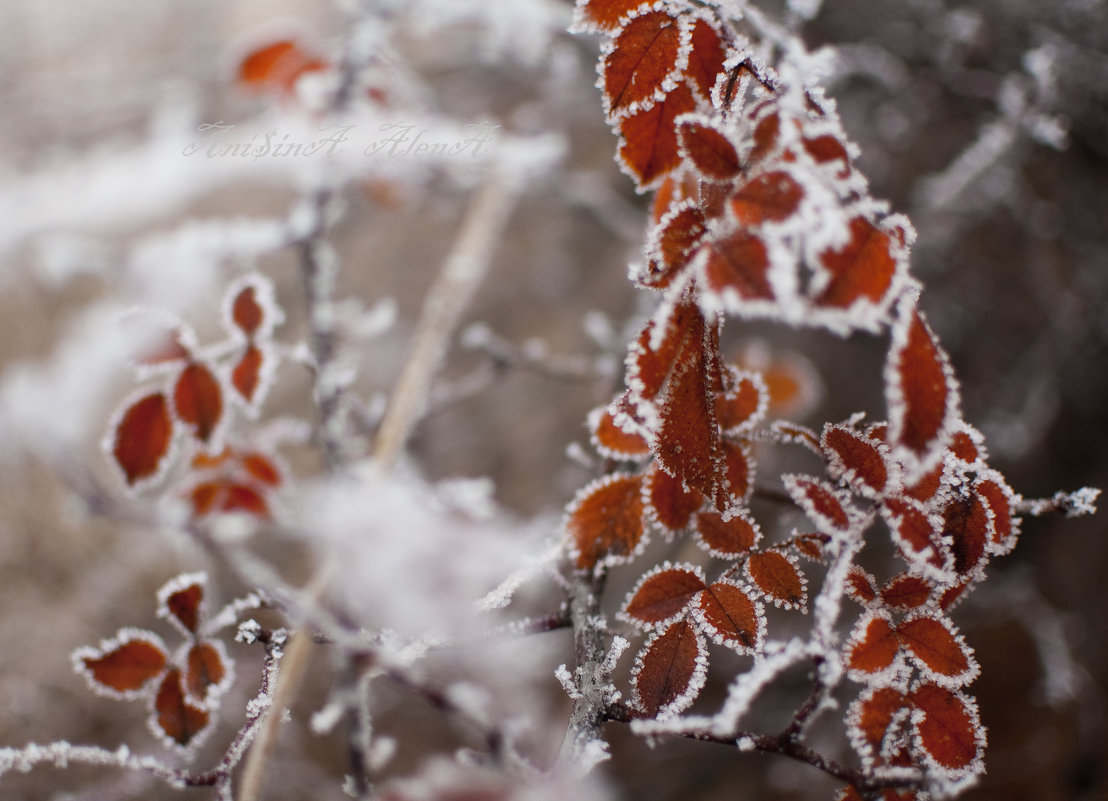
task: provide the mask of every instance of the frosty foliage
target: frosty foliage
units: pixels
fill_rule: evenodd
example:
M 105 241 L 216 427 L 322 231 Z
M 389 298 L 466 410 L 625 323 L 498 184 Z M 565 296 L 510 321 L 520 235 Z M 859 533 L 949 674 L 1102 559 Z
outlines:
M 831 93 L 860 75 L 925 107 L 912 60 L 930 60 L 938 79 L 989 99 L 989 117 L 953 134 L 961 147 L 906 191 L 913 218 L 970 206 L 985 187 L 995 195 L 1031 143 L 1066 147 L 1066 48 L 1040 31 L 1002 75 L 966 69 L 963 54 L 985 35 L 984 15 L 937 4 L 926 53 L 898 55 L 876 43 L 810 47 L 800 37 L 830 12 L 820 0 L 789 0 L 773 14 L 745 0 L 344 1 L 329 23 L 269 23 L 220 40 L 227 61 L 204 103 L 164 104 L 143 127 L 119 128 L 100 146 L 27 161 L 0 184 L 0 286 L 66 296 L 76 313 L 0 372 L 0 467 L 39 466 L 59 480 L 26 500 L 35 524 L 65 508 L 69 527 L 104 518 L 113 530 L 108 559 L 134 536 L 165 538 L 165 562 L 183 563 L 173 578 L 118 560 L 93 597 L 131 616 L 68 647 L 78 679 L 122 712 L 59 712 L 58 723 L 94 737 L 144 737 L 143 751 L 59 742 L 0 748 L 0 785 L 44 765 L 111 767 L 139 787 L 212 788 L 219 801 L 296 797 L 302 789 L 380 801 L 600 799 L 627 795 L 627 747 L 616 726 L 656 747 L 677 736 L 799 760 L 837 782 L 840 801 L 953 799 L 985 775 L 986 718 L 971 685 L 987 680 L 959 604 L 1005 609 L 1030 633 L 1053 705 L 1079 699 L 1084 680 L 1061 621 L 1036 593 L 993 579 L 993 560 L 1013 552 L 1028 517 L 1094 514 L 1100 490 L 1088 487 L 1039 499 L 1020 496 L 981 432 L 963 417 L 978 409 L 943 338 L 960 324 L 955 303 L 932 302 L 914 261 L 928 234 L 871 191 L 870 177 L 926 112 L 887 101 L 873 127 L 893 143 L 873 156 L 849 94 Z M 670 788 L 647 758 L 634 766 L 644 799 Z M 100 556 L 73 539 L 56 547 L 101 572 Z M 588 147 L 612 150 L 623 178 L 610 181 Z M 527 490 L 526 512 L 507 508 L 498 480 Z M 558 356 L 583 323 L 588 355 Z M 613 312 L 624 275 L 640 300 Z M 540 287 L 520 295 L 505 265 Z M 554 469 L 535 445 L 572 457 Z M 631 265 L 604 278 L 612 250 Z M 538 392 L 514 386 L 521 375 L 546 382 Z M 566 416 L 578 427 L 566 435 L 548 421 Z M 598 101 L 585 110 L 594 61 Z

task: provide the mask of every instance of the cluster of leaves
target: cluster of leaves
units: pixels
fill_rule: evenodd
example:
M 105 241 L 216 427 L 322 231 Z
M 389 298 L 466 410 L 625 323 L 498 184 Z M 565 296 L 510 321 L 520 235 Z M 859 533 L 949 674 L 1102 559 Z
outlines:
M 218 512 L 239 511 L 262 518 L 270 516 L 273 490 L 282 483 L 282 472 L 273 454 L 227 443 L 224 434 L 229 425 L 232 404 L 252 419 L 257 416 L 277 365 L 278 353 L 270 334 L 284 317 L 274 298 L 272 284 L 260 274 L 251 274 L 230 285 L 224 304 L 224 323 L 229 339 L 201 350 L 194 332 L 184 321 L 159 317 L 134 359 L 136 376 L 147 385 L 123 405 L 110 424 L 105 446 L 128 488 L 142 490 L 161 481 L 174 463 L 175 444 L 183 440 L 188 463 L 181 490 L 195 518 Z
M 234 675 L 233 665 L 222 642 L 205 634 L 207 578 L 203 573 L 178 575 L 157 592 L 157 615 L 171 623 L 184 638 L 182 645 L 172 653 L 161 637 L 152 632 L 134 628 L 122 628 L 113 639 L 102 641 L 97 648 L 84 647 L 75 651 L 72 657 L 75 669 L 84 675 L 90 687 L 99 694 L 123 700 L 145 699 L 149 708 L 148 725 L 152 732 L 167 745 L 184 750 L 198 746 L 210 733 L 216 721 L 221 697 L 231 685 Z
M 1019 532 L 1016 494 L 989 463 L 981 434 L 961 419 L 958 386 L 947 357 L 918 307 L 920 286 L 908 273 L 911 225 L 870 196 L 830 99 L 766 63 L 772 48 L 752 42 L 713 3 L 580 1 L 577 27 L 607 35 L 598 70 L 607 118 L 619 137 L 619 160 L 640 191 L 657 190 L 644 263 L 631 274 L 637 285 L 660 293 L 659 308 L 629 349 L 624 392 L 593 419 L 593 444 L 614 463 L 636 464 L 635 471 L 616 470 L 583 489 L 568 510 L 566 528 L 578 570 L 599 572 L 638 557 L 650 528 L 672 538 L 686 534 L 724 566 L 710 584 L 699 565 L 666 563 L 646 570 L 622 607 L 621 617 L 649 632 L 632 669 L 634 714 L 649 718 L 674 716 L 694 703 L 708 673 L 707 638 L 762 661 L 768 652 L 763 602 L 805 611 L 808 583 L 796 557 L 821 560 L 831 551 L 852 557 L 845 588 L 865 608 L 850 637 L 820 655 L 841 664 L 862 689 L 848 716 L 848 734 L 864 765 L 847 798 L 889 781 L 889 797 L 923 799 L 983 770 L 984 731 L 966 687 L 979 673 L 971 650 L 946 615 L 980 579 L 991 556 L 1009 552 Z M 861 414 L 817 432 L 794 422 L 764 420 L 765 390 L 759 375 L 725 364 L 719 349 L 724 319 L 763 319 L 845 335 L 860 331 L 885 335 L 889 344 L 882 374 L 888 419 L 863 426 Z M 748 504 L 755 482 L 752 440 L 799 444 L 821 458 L 818 474 L 781 476 L 785 491 L 816 531 L 767 544 Z M 878 520 L 887 528 L 901 568 L 881 583 L 856 561 Z

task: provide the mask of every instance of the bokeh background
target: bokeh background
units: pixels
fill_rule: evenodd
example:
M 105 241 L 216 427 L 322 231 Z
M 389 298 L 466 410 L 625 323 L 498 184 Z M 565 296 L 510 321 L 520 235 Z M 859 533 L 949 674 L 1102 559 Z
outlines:
M 278 337 L 292 344 L 305 331 L 295 255 L 286 250 L 204 250 L 200 235 L 174 236 L 215 220 L 284 218 L 297 195 L 295 176 L 234 171 L 193 182 L 179 162 L 158 171 L 159 142 L 187 140 L 201 123 L 263 120 L 281 101 L 235 82 L 236 59 L 267 31 L 297 27 L 319 53 L 337 53 L 350 26 L 342 9 L 314 3 L 8 0 L 0 5 L 0 500 L 0 747 L 63 739 L 157 750 L 142 729 L 142 707 L 93 697 L 69 667 L 69 653 L 126 625 L 155 626 L 153 592 L 176 572 L 205 567 L 224 580 L 225 600 L 239 588 L 187 540 L 87 513 L 72 484 L 86 472 L 110 481 L 98 443 L 108 414 L 133 387 L 126 373 L 87 377 L 68 343 L 81 337 L 89 310 L 106 301 L 128 304 L 165 300 L 196 258 L 196 286 L 215 285 L 251 266 L 272 277 L 289 318 Z M 1108 482 L 1108 9 L 1097 0 L 838 1 L 796 26 L 810 48 L 836 47 L 827 82 L 874 190 L 918 228 L 912 268 L 926 286 L 922 304 L 962 380 L 965 416 L 986 434 L 994 463 L 1027 498 Z M 565 34 L 571 6 L 565 2 L 379 3 L 392 20 L 398 120 L 413 112 L 463 121 L 494 121 L 505 135 L 525 137 L 552 130 L 565 141 L 561 166 L 538 176 L 520 198 L 464 324 L 481 322 L 509 343 L 535 341 L 585 375 L 566 379 L 525 368 L 491 368 L 488 358 L 456 343 L 438 387 L 443 398 L 412 437 L 411 458 L 430 478 L 489 476 L 509 513 L 556 529 L 561 507 L 592 473 L 565 454 L 569 444 L 585 442 L 584 416 L 612 392 L 624 343 L 651 301 L 629 288 L 626 265 L 638 256 L 648 199 L 636 196 L 612 159 L 615 146 L 593 84 L 597 39 Z M 1108 525 L 1101 516 L 1028 520 L 1016 553 L 994 562 L 990 581 L 955 615 L 983 668 L 974 690 L 989 734 L 988 773 L 966 799 L 1108 800 L 1108 581 Z M 347 349 L 365 399 L 387 391 L 402 365 L 422 299 L 453 242 L 472 185 L 450 170 L 390 166 L 344 187 L 345 210 L 331 238 L 342 265 L 339 292 L 367 306 L 391 298 L 397 322 L 387 334 Z M 830 799 L 833 785 L 805 766 L 699 743 L 665 742 L 650 748 L 612 724 L 614 760 L 603 770 L 616 797 L 630 799 Z M 733 324 L 726 335 L 736 351 L 757 338 L 771 353 L 801 353 L 818 377 L 820 401 L 804 418 L 813 425 L 864 410 L 880 417 L 880 343 Z M 340 742 L 291 726 L 267 798 L 332 798 L 343 767 Z M 44 767 L 25 777 L 3 777 L 0 798 L 149 798 L 143 779 L 83 768 L 58 771 Z M 441 715 L 400 694 L 380 701 L 380 723 L 403 743 L 392 769 L 401 774 L 428 754 L 468 744 Z M 284 367 L 265 414 L 306 414 L 310 386 L 303 371 Z M 536 699 L 552 730 L 533 744 L 540 761 L 556 750 L 566 706 L 551 678 Z M 218 335 L 218 294 L 170 299 L 203 337 Z M 521 658 L 553 667 L 571 656 L 565 632 L 543 635 Z M 302 701 L 301 720 L 322 704 L 329 672 L 324 658 Z M 319 462 L 307 447 L 285 453 L 292 470 L 312 474 Z M 234 649 L 249 694 L 253 653 Z M 104 179 L 109 205 L 86 210 L 81 197 L 96 197 Z M 178 794 L 155 784 L 158 797 L 203 797 L 207 789 Z M 218 754 L 230 723 L 204 752 Z M 294 576 L 298 555 L 279 556 Z

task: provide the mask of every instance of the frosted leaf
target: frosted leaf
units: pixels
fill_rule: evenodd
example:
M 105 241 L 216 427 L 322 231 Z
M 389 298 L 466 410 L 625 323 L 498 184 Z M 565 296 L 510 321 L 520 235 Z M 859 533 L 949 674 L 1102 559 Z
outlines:
M 851 503 L 848 495 L 826 482 L 811 476 L 805 476 L 797 474 L 786 474 L 781 477 L 787 491 L 794 501 L 822 531 L 833 536 L 845 534 L 860 524 L 863 518 L 862 513 Z
M 203 572 L 181 574 L 172 579 L 160 588 L 157 593 L 157 616 L 167 620 L 186 636 L 192 636 L 196 634 L 206 611 L 205 597 L 207 584 L 207 574 Z
M 888 678 L 897 674 L 902 666 L 899 657 L 900 643 L 896 631 L 889 616 L 882 611 L 874 610 L 867 613 L 860 618 L 843 649 L 845 665 L 851 678 L 857 681 L 874 685 L 885 684 Z
M 102 447 L 128 487 L 136 491 L 160 482 L 172 461 L 174 438 L 174 422 L 166 393 L 146 390 L 131 395 L 111 417 L 106 434 L 102 441 Z
M 148 719 L 148 729 L 167 746 L 189 753 L 201 745 L 214 729 L 215 718 L 207 709 L 190 701 L 185 690 L 183 673 L 177 668 L 171 668 L 164 676 L 156 691 L 150 698 L 150 713 Z
M 644 536 L 641 475 L 614 474 L 595 481 L 583 488 L 567 509 L 565 527 L 570 539 L 570 548 L 579 569 L 590 569 L 599 564 L 612 564 L 629 559 L 640 550 Z
M 950 621 L 939 613 L 920 612 L 906 618 L 897 626 L 896 635 L 906 652 L 916 663 L 925 678 L 949 689 L 955 689 L 973 681 L 981 673 L 972 651 Z
M 807 599 L 807 578 L 800 569 L 796 557 L 777 550 L 767 550 L 752 553 L 746 558 L 745 573 L 753 585 L 764 598 L 780 608 L 805 610 Z
M 664 628 L 682 616 L 694 598 L 706 586 L 702 570 L 698 566 L 686 563 L 675 565 L 665 561 L 643 575 L 628 595 L 620 612 L 620 618 L 643 629 Z
M 161 677 L 168 662 L 168 652 L 162 639 L 154 633 L 135 628 L 125 628 L 120 630 L 114 638 L 101 641 L 97 648 L 83 647 L 74 651 L 71 658 L 74 669 L 85 677 L 91 689 L 98 694 L 122 700 L 132 700 L 146 696 L 157 679 Z
M 681 619 L 664 630 L 651 635 L 637 656 L 632 672 L 632 682 L 634 689 L 634 707 L 648 717 L 666 717 L 678 713 L 692 704 L 705 682 L 707 671 L 707 654 L 704 638 L 690 622 Z

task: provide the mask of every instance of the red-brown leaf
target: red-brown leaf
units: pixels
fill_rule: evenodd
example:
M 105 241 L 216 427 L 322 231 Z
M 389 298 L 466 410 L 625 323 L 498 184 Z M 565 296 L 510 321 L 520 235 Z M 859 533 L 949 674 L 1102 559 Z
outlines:
M 852 706 L 849 718 L 857 737 L 851 738 L 864 754 L 879 753 L 883 742 L 898 712 L 909 705 L 908 699 L 900 692 L 889 687 L 882 687 L 870 691 L 860 696 Z
M 846 666 L 850 669 L 864 674 L 881 672 L 892 665 L 899 651 L 899 644 L 897 634 L 886 617 L 877 615 L 862 618 L 851 637 L 846 650 Z
M 820 254 L 819 263 L 830 273 L 830 281 L 815 301 L 821 305 L 847 309 L 859 299 L 865 299 L 876 304 L 882 300 L 891 287 L 896 273 L 896 262 L 892 255 L 890 236 L 862 217 L 857 217 L 850 221 L 850 240 L 841 250 L 827 250 Z
M 325 69 L 328 64 L 306 52 L 299 43 L 287 39 L 277 41 L 258 48 L 247 55 L 239 65 L 239 80 L 244 84 L 253 88 L 264 88 L 277 89 L 287 92 L 291 91 L 298 79 L 307 72 Z
M 805 605 L 806 599 L 806 583 L 802 574 L 796 564 L 783 554 L 777 551 L 770 550 L 751 554 L 746 561 L 746 568 L 747 575 L 763 594 L 776 605 L 788 607 Z
M 207 442 L 221 419 L 223 408 L 222 391 L 219 382 L 208 367 L 199 363 L 190 363 L 181 373 L 175 385 L 173 395 L 176 412 L 182 420 L 193 428 L 195 437 L 203 442 Z
M 654 520 L 668 531 L 679 531 L 688 527 L 692 516 L 703 504 L 704 498 L 698 490 L 686 491 L 679 479 L 669 475 L 655 465 L 651 465 L 646 474 L 647 501 Z
M 255 287 L 250 284 L 241 289 L 232 302 L 231 314 L 233 323 L 249 337 L 253 336 L 260 328 L 264 320 L 264 310 L 257 300 Z
M 768 275 L 770 264 L 767 250 L 762 240 L 753 233 L 744 229 L 739 230 L 708 245 L 704 271 L 705 280 L 709 289 L 717 293 L 731 291 L 738 294 L 740 300 L 771 300 L 775 296 Z
M 725 393 L 717 396 L 716 403 L 716 413 L 721 428 L 725 433 L 734 434 L 760 418 L 768 401 L 767 392 L 763 382 L 752 375 L 739 373 Z
M 983 747 L 983 733 L 977 721 L 976 711 L 965 696 L 934 684 L 923 684 L 912 692 L 910 698 L 915 707 L 923 712 L 923 718 L 915 724 L 920 746 L 934 763 L 949 770 L 960 771 L 970 768 L 979 757 Z
M 641 540 L 643 532 L 643 508 L 641 496 L 641 476 L 617 474 L 590 484 L 579 495 L 569 510 L 566 527 L 577 554 L 576 562 L 578 569 L 591 569 L 606 556 L 623 556 L 633 551 Z
M 644 457 L 650 454 L 649 444 L 639 433 L 630 431 L 618 424 L 610 408 L 606 408 L 594 415 L 592 429 L 592 437 L 594 444 L 601 453 L 612 458 L 631 459 Z
M 659 229 L 654 235 L 656 242 L 656 252 L 660 258 L 652 261 L 644 281 L 647 285 L 660 288 L 668 286 L 672 280 L 685 266 L 694 247 L 706 230 L 704 215 L 701 209 L 695 205 L 686 205 L 676 209 L 664 218 Z
M 625 616 L 636 622 L 651 625 L 656 625 L 671 619 L 682 611 L 696 594 L 705 588 L 705 583 L 698 570 L 689 565 L 679 565 L 648 574 L 640 583 L 626 603 L 623 612 Z
M 896 542 L 908 557 L 921 558 L 936 567 L 942 567 L 944 563 L 942 550 L 937 546 L 938 536 L 930 518 L 917 503 L 905 498 L 891 497 L 886 500 L 883 509 L 884 515 Z
M 822 527 L 842 531 L 848 530 L 851 523 L 851 517 L 838 494 L 828 483 L 811 477 L 796 475 L 783 476 L 787 491 L 800 508 L 816 523 Z
M 990 542 L 993 552 L 1002 554 L 1007 552 L 1014 546 L 1017 532 L 1015 522 L 1013 521 L 1010 491 L 1000 478 L 994 480 L 990 478 L 979 480 L 974 491 L 992 513 L 992 522 L 990 528 Z
M 204 596 L 204 585 L 200 582 L 194 582 L 175 591 L 166 596 L 164 600 L 166 612 L 174 617 L 186 631 L 195 633 L 199 622 L 201 608 Z
M 955 570 L 958 574 L 964 575 L 974 570 L 984 558 L 989 535 L 989 521 L 985 506 L 978 495 L 972 493 L 969 497 L 952 499 L 943 512 L 943 538 L 949 542 Z
M 88 677 L 102 687 L 118 693 L 134 693 L 159 676 L 167 663 L 167 655 L 161 643 L 152 638 L 135 635 L 125 638 L 110 651 L 103 653 L 91 651 L 80 653 L 77 657 Z
M 734 501 L 743 503 L 749 498 L 752 488 L 753 461 L 751 455 L 751 449 L 748 444 L 725 440 L 722 444 L 725 470 L 728 490 Z
M 737 559 L 749 552 L 756 545 L 760 538 L 760 532 L 754 522 L 746 518 L 744 514 L 735 514 L 725 520 L 719 512 L 705 511 L 697 514 L 695 526 L 699 540 L 712 554 L 722 558 Z
M 583 17 L 600 28 L 606 30 L 615 30 L 624 17 L 642 5 L 642 0 L 590 0 L 582 6 Z
M 696 104 L 694 97 L 686 84 L 680 83 L 666 97 L 648 108 L 623 118 L 619 122 L 622 139 L 619 152 L 624 163 L 641 188 L 649 188 L 655 185 L 659 179 L 677 167 L 681 161 L 675 127 L 676 116 L 695 110 Z
M 247 484 L 235 483 L 228 483 L 225 488 L 225 494 L 220 505 L 221 512 L 243 512 L 263 519 L 269 517 L 269 505 L 264 496 L 256 489 Z
M 723 70 L 726 54 L 723 41 L 715 28 L 707 20 L 699 19 L 694 23 L 691 35 L 691 49 L 686 74 L 703 97 L 709 97 L 718 75 Z
M 893 444 L 910 451 L 926 470 L 930 468 L 945 446 L 957 415 L 957 389 L 945 355 L 919 312 L 913 308 L 901 313 L 901 319 L 897 324 L 886 370 L 886 393 L 890 414 L 890 439 Z
M 252 403 L 260 382 L 261 369 L 263 360 L 263 353 L 259 347 L 252 343 L 247 346 L 239 360 L 232 370 L 231 377 L 232 384 L 240 396 L 248 403 Z
M 882 450 L 878 443 L 844 426 L 827 426 L 824 431 L 822 442 L 824 452 L 836 474 L 842 476 L 852 483 L 866 488 L 873 493 L 879 495 L 884 491 L 888 481 L 888 471 Z
M 128 484 L 133 485 L 143 479 L 155 475 L 159 470 L 168 452 L 172 437 L 172 427 L 167 398 L 162 392 L 156 392 L 139 399 L 125 411 L 115 431 L 113 456 L 124 472 Z
M 190 696 L 202 702 L 206 700 L 209 688 L 220 684 L 227 675 L 227 671 L 222 654 L 218 648 L 209 642 L 197 642 L 189 649 L 186 659 L 186 666 L 185 685 Z
M 631 19 L 616 36 L 612 49 L 602 63 L 603 86 L 608 100 L 609 113 L 614 115 L 634 104 L 649 100 L 661 93 L 663 85 L 675 69 L 682 36 L 677 20 L 665 12 L 649 12 Z
M 932 587 L 928 582 L 917 576 L 906 573 L 901 573 L 888 581 L 880 593 L 882 601 L 885 605 L 895 609 L 912 609 L 923 605 L 930 598 Z
M 184 691 L 181 672 L 177 669 L 172 669 L 166 674 L 155 697 L 153 706 L 154 720 L 157 726 L 169 740 L 181 746 L 186 746 L 209 725 L 211 719 L 208 711 L 189 702 Z
M 281 473 L 272 459 L 264 454 L 256 453 L 245 453 L 241 458 L 241 463 L 245 471 L 253 478 L 267 485 L 276 487 L 282 483 Z
M 739 587 L 728 582 L 720 581 L 709 586 L 697 599 L 697 605 L 704 624 L 725 644 L 755 651 L 760 647 L 763 623 L 763 619 L 758 605 Z
M 716 127 L 696 118 L 683 119 L 678 127 L 679 140 L 684 153 L 705 179 L 716 181 L 728 181 L 734 179 L 741 170 L 741 161 L 735 147 L 727 136 Z
M 875 586 L 873 577 L 858 565 L 851 565 L 846 576 L 846 588 L 849 595 L 861 604 L 868 604 L 877 599 L 877 590 Z
M 804 189 L 785 171 L 773 171 L 759 176 L 745 184 L 731 199 L 731 210 L 736 220 L 743 225 L 754 225 L 766 222 L 779 222 L 785 220 L 796 211 L 804 195 Z
M 947 623 L 927 616 L 919 616 L 903 620 L 896 629 L 900 640 L 920 662 L 933 672 L 946 677 L 967 679 L 976 674 L 976 664 L 971 658 L 965 645 L 961 642 Z
M 646 717 L 656 717 L 661 711 L 675 712 L 685 708 L 692 703 L 703 679 L 703 669 L 700 662 L 704 654 L 704 644 L 694 627 L 686 618 L 673 624 L 660 634 L 650 638 L 642 650 L 632 678 L 635 691 L 636 705 Z

